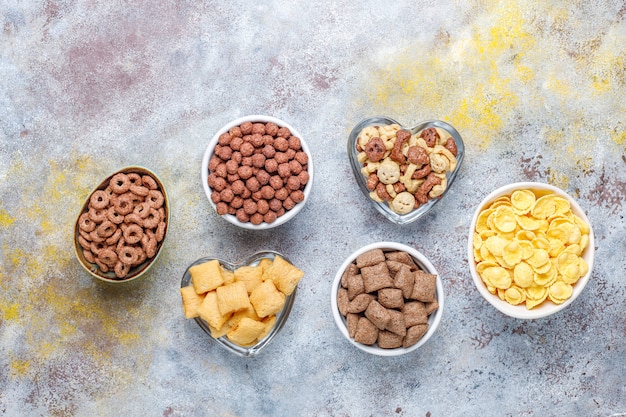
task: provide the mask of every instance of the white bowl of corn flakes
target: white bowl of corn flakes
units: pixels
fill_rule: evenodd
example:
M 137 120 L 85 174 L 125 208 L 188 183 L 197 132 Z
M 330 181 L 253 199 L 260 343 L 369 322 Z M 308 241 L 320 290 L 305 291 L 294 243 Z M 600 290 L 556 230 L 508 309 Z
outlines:
M 588 282 L 592 272 L 594 257 L 594 236 L 591 224 L 585 213 L 575 200 L 563 190 L 547 184 L 535 182 L 521 182 L 507 185 L 493 191 L 479 204 L 471 223 L 468 242 L 468 257 L 472 278 L 480 294 L 498 310 L 509 316 L 521 319 L 535 319 L 548 316 L 563 310 L 579 296 Z
M 283 255 L 274 251 L 263 251 L 255 253 L 240 263 L 234 263 L 214 257 L 204 257 L 193 262 L 186 270 L 181 281 L 180 291 L 185 318 L 194 320 L 201 329 L 209 335 L 211 340 L 228 351 L 242 357 L 254 357 L 273 341 L 285 324 L 295 301 L 297 285 L 305 273 L 295 266 Z
M 410 246 L 393 242 L 377 242 L 362 247 L 350 255 L 342 264 L 336 274 L 331 291 L 331 308 L 336 325 L 345 338 L 354 346 L 365 352 L 381 356 L 397 356 L 412 352 L 424 345 L 434 334 L 441 320 L 444 306 L 444 292 L 441 278 L 432 263 L 422 254 Z

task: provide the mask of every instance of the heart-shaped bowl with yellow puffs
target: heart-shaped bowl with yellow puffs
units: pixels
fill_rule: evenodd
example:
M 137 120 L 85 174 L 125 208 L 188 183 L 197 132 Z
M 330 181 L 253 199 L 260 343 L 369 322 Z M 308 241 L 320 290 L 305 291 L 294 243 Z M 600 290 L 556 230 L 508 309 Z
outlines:
M 205 331 L 216 344 L 237 355 L 244 357 L 254 357 L 273 341 L 286 323 L 294 302 L 298 283 L 305 273 L 295 266 L 282 254 L 272 251 L 262 251 L 254 254 L 240 263 L 232 263 L 215 257 L 206 257 L 198 259 L 189 266 L 182 277 L 180 290 L 185 318 L 194 319 L 200 328 Z
M 582 208 L 569 194 L 552 185 L 535 182 L 522 182 L 506 185 L 493 191 L 479 204 L 471 222 L 467 249 L 471 275 L 480 294 L 499 311 L 511 317 L 522 319 L 536 319 L 554 314 L 566 308 L 580 295 L 591 277 L 594 260 L 594 234 L 590 222 Z

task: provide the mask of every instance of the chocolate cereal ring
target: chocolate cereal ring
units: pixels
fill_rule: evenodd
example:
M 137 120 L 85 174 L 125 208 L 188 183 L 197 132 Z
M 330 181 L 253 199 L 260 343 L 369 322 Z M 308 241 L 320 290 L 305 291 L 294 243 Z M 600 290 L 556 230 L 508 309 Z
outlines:
M 128 174 L 127 175 L 131 186 L 134 185 L 141 186 L 142 184 L 142 180 L 140 175 L 136 173 L 130 173 Z
M 111 246 L 112 246 L 116 245 L 122 235 L 122 231 L 121 228 L 116 228 L 115 233 L 105 240 L 105 243 Z
M 118 261 L 115 266 L 114 270 L 116 277 L 121 278 L 123 278 L 127 276 L 130 270 L 130 266 L 120 261 Z
M 125 193 L 129 190 L 131 183 L 127 174 L 122 173 L 118 173 L 111 178 L 109 185 L 114 193 L 121 194 Z
M 164 197 L 162 193 L 160 191 L 156 190 L 150 190 L 147 196 L 146 195 L 145 201 L 149 203 L 153 208 L 158 209 L 163 205 L 164 201 Z
M 135 248 L 138 255 L 138 259 L 137 260 L 133 265 L 134 266 L 142 264 L 147 258 L 147 256 L 144 250 L 140 247 L 137 247 Z
M 131 265 L 135 263 L 139 258 L 138 249 L 130 246 L 125 245 L 117 250 L 118 258 L 121 262 L 127 265 Z
M 107 211 L 103 209 L 97 209 L 93 207 L 91 207 L 88 212 L 88 214 L 91 219 L 92 220 L 97 223 L 101 223 L 106 219 Z
M 96 256 L 99 256 L 100 252 L 107 248 L 108 247 L 105 243 L 104 241 L 100 242 L 91 242 L 89 250 Z
M 116 207 L 111 205 L 107 211 L 107 219 L 113 223 L 118 225 L 124 222 L 124 216 L 117 212 Z
M 90 207 L 92 207 L 96 209 L 103 209 L 109 205 L 109 197 L 104 190 L 97 190 L 91 195 L 90 200 Z
M 150 213 L 151 204 L 147 203 L 146 201 L 135 206 L 133 213 L 138 215 L 143 219 L 145 219 Z
M 161 242 L 163 239 L 165 235 L 166 226 L 166 222 L 164 221 L 160 221 L 156 229 L 155 233 L 155 237 L 157 241 L 157 242 Z
M 123 234 L 125 241 L 129 244 L 134 244 L 141 241 L 144 236 L 144 232 L 142 227 L 137 224 L 131 224 L 123 230 Z
M 143 197 L 147 196 L 149 191 L 150 191 L 148 188 L 141 185 L 131 185 L 130 188 L 130 192 L 136 195 L 136 196 Z
M 97 230 L 95 230 L 89 233 L 89 239 L 92 243 L 93 242 L 99 243 L 104 242 L 105 238 L 99 236 L 97 232 Z
M 144 239 L 142 239 L 142 246 L 144 250 L 147 257 L 150 258 L 154 257 L 156 254 L 157 246 L 157 242 L 155 236 L 149 230 L 148 233 L 144 234 L 144 236 L 151 234 L 151 236 L 146 240 L 145 241 L 146 243 L 144 244 Z
M 131 213 L 134 207 L 133 201 L 133 197 L 131 193 L 125 193 L 117 197 L 116 201 L 114 206 L 117 213 L 123 216 L 127 215 L 127 214 Z
M 83 247 L 83 249 L 88 250 L 90 249 L 91 244 L 90 240 L 87 239 L 81 235 L 78 236 L 78 241 L 81 247 Z
M 109 271 L 109 267 L 103 262 L 98 258 L 97 259 L 96 257 L 95 262 L 103 273 L 107 273 Z
M 132 224 L 136 224 L 142 227 L 144 227 L 144 219 L 141 218 L 138 214 L 134 213 L 129 213 L 131 214 L 126 215 L 124 221 L 128 225 Z
M 142 184 L 151 190 L 154 190 L 158 188 L 158 185 L 154 178 L 148 175 L 144 175 L 140 178 L 142 179 Z
M 92 231 L 96 228 L 96 224 L 90 217 L 88 212 L 84 212 L 79 218 L 79 229 L 88 233 Z
M 118 256 L 117 256 L 116 252 L 109 248 L 106 248 L 101 251 L 97 259 L 98 259 L 103 263 L 109 267 L 114 267 L 118 260 Z
M 117 229 L 117 226 L 109 220 L 106 220 L 100 224 L 97 228 L 96 231 L 99 236 L 106 239 L 107 238 L 113 235 Z
M 144 219 L 143 218 L 143 223 L 144 227 L 148 229 L 152 229 L 156 228 L 161 220 L 161 218 L 158 212 L 154 208 L 150 208 L 148 216 Z
M 87 249 L 83 249 L 83 255 L 86 261 L 91 263 L 95 263 L 95 257 L 91 251 Z

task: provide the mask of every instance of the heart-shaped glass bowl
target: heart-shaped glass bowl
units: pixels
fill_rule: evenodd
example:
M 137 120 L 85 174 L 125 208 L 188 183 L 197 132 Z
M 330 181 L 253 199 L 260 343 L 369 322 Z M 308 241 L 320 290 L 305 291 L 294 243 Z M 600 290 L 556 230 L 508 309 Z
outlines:
M 74 226 L 74 243 L 75 253 L 81 266 L 91 275 L 101 281 L 114 284 L 125 283 L 136 280 L 146 274 L 155 263 L 160 254 L 166 239 L 169 228 L 170 220 L 170 206 L 167 194 L 162 182 L 153 172 L 146 168 L 138 166 L 128 166 L 110 175 L 97 186 L 89 195 L 82 207 Z M 154 179 L 158 188 L 163 194 L 163 204 L 165 224 L 165 229 L 163 233 L 163 239 L 157 243 L 156 252 L 154 257 L 148 258 L 140 264 L 132 267 L 124 278 L 118 278 L 113 270 L 103 272 L 96 263 L 89 262 L 84 255 L 83 249 L 79 242 L 80 232 L 79 224 L 80 216 L 88 210 L 91 196 L 98 190 L 104 190 L 108 185 L 112 177 L 119 173 L 127 174 L 134 173 L 141 175 L 148 175 Z
M 456 129 L 446 122 L 435 120 L 421 122 L 417 125 L 409 128 L 403 126 L 395 120 L 385 116 L 375 116 L 363 120 L 356 125 L 352 130 L 348 138 L 347 147 L 347 151 L 351 167 L 359 187 L 366 197 L 382 215 L 395 224 L 402 225 L 408 224 L 418 219 L 424 215 L 436 205 L 445 195 L 452 185 L 462 164 L 464 157 L 465 149 L 463 141 L 460 135 Z M 365 127 L 375 125 L 391 125 L 397 124 L 414 134 L 430 127 L 438 128 L 447 131 L 455 142 L 457 149 L 457 164 L 454 170 L 446 174 L 447 180 L 447 186 L 442 195 L 436 198 L 429 199 L 427 203 L 421 205 L 417 208 L 406 214 L 399 214 L 393 211 L 386 202 L 380 202 L 376 201 L 370 197 L 370 191 L 367 187 L 367 178 L 361 173 L 362 165 L 358 159 L 357 142 L 359 134 Z
M 232 342 L 225 336 L 214 338 L 211 333 L 208 323 L 199 317 L 193 318 L 199 327 L 209 336 L 209 338 L 219 346 L 230 352 L 243 357 L 253 357 L 257 355 L 276 338 L 284 326 L 288 318 L 293 306 L 297 291 L 297 287 L 291 294 L 286 297 L 284 305 L 282 309 L 276 316 L 276 321 L 274 326 L 268 334 L 254 345 L 249 347 L 242 347 Z M 273 260 L 277 255 L 290 263 L 292 262 L 283 255 L 274 251 L 263 251 L 255 253 L 240 263 L 233 263 L 214 257 L 207 257 L 201 258 L 192 263 L 187 269 L 184 274 L 181 281 L 181 288 L 191 285 L 191 275 L 189 271 L 192 266 L 214 260 L 218 260 L 223 268 L 232 271 L 242 266 L 256 266 L 264 257 Z

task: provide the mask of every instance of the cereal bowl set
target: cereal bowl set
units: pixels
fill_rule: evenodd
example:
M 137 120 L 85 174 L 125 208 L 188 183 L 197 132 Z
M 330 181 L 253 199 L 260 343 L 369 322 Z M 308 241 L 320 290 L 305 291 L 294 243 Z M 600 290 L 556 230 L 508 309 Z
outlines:
M 493 191 L 479 204 L 471 222 L 467 248 L 468 258 L 472 279 L 481 296 L 500 312 L 512 317 L 522 319 L 536 319 L 554 314 L 566 308 L 579 296 L 590 279 L 594 261 L 594 234 L 588 218 L 575 200 L 559 188 L 546 184 L 534 182 L 522 182 L 507 185 Z
M 159 178 L 148 169 L 137 166 L 129 166 L 110 175 L 95 188 L 84 203 L 74 226 L 74 248 L 80 264 L 90 275 L 101 281 L 117 284 L 133 281 L 145 275 L 151 268 L 157 259 L 165 242 L 169 226 L 170 208 L 166 190 Z
M 420 218 L 433 208 L 446 194 L 456 177 L 464 158 L 465 150 L 463 140 L 454 127 L 442 121 L 426 121 L 409 128 L 402 127 L 396 120 L 383 116 L 364 119 L 353 128 L 348 138 L 347 149 L 350 164 L 358 185 L 365 196 L 383 216 L 395 224 L 402 225 L 410 223 Z
M 286 122 L 273 117 L 261 115 L 252 115 L 236 119 L 228 123 L 218 130 L 207 146 L 201 165 L 201 177 L 204 190 L 210 204 L 219 215 L 232 224 L 249 230 L 262 230 L 280 226 L 294 217 L 301 211 L 309 197 L 313 181 L 313 164 L 310 149 L 300 133 Z
M 381 356 L 396 356 L 409 353 L 424 345 L 435 333 L 442 317 L 444 305 L 444 292 L 441 278 L 432 263 L 420 252 L 409 246 L 393 242 L 377 242 L 363 247 L 351 254 L 342 264 L 336 274 L 331 289 L 331 308 L 335 323 L 340 331 L 350 343 L 364 352 Z
M 304 273 L 298 269 L 282 254 L 272 251 L 263 251 L 254 254 L 242 262 L 232 263 L 215 257 L 207 257 L 196 260 L 186 270 L 181 281 L 181 292 L 186 318 L 193 318 L 199 327 L 209 336 L 210 340 L 226 350 L 239 356 L 254 357 L 273 341 L 285 324 L 295 301 L 297 283 Z M 221 282 L 211 284 L 217 275 L 222 275 Z M 228 309 L 234 311 L 229 314 Z

